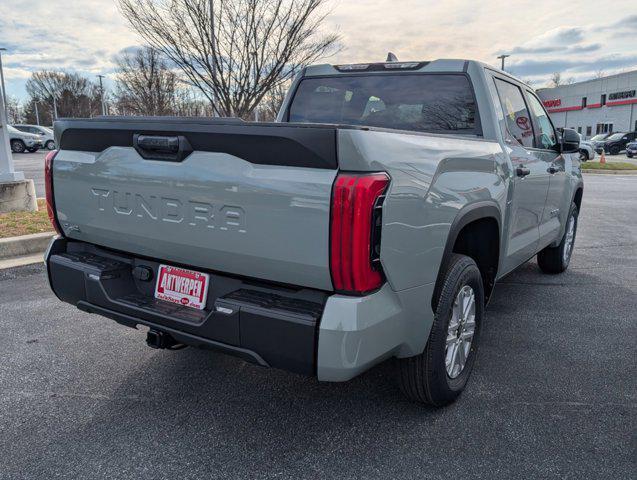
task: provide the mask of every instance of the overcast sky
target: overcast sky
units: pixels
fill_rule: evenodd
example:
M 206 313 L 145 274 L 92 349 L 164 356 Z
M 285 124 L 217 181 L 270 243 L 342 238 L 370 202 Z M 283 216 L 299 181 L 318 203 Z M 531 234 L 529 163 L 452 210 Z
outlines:
M 439 58 L 464 58 L 480 60 L 497 65 L 499 61 L 495 57 L 502 52 L 511 53 L 506 69 L 527 80 L 532 80 L 535 87 L 545 86 L 552 72 L 560 71 L 564 79 L 584 80 L 590 78 L 600 69 L 608 74 L 637 68 L 637 0 L 607 2 L 535 0 L 531 1 L 399 0 L 333 0 L 333 11 L 325 28 L 338 30 L 342 36 L 343 50 L 337 56 L 327 59 L 328 64 L 385 60 L 387 50 L 394 52 L 400 60 L 427 60 Z M 3 0 L 0 9 L 0 46 L 8 49 L 2 54 L 8 94 L 25 99 L 24 85 L 31 72 L 42 69 L 65 69 L 91 75 L 112 74 L 114 67 L 113 58 L 123 49 L 140 45 L 141 41 L 129 28 L 119 13 L 114 0 Z

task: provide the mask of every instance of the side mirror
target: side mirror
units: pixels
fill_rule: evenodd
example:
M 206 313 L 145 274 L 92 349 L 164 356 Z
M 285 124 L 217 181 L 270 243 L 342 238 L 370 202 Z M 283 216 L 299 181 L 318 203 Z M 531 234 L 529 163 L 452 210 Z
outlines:
M 561 144 L 561 153 L 577 153 L 579 150 L 580 142 L 580 138 L 575 130 L 565 128 L 562 133 Z

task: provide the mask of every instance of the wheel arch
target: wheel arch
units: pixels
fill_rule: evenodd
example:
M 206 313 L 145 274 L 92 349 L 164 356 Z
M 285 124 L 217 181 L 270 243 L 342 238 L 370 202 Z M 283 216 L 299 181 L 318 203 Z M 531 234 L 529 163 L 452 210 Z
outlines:
M 473 258 L 482 274 L 485 291 L 485 304 L 490 297 L 497 275 L 500 258 L 501 232 L 501 214 L 500 209 L 495 201 L 482 201 L 467 205 L 460 210 L 452 223 L 446 242 L 442 258 L 439 267 L 432 302 L 432 309 L 436 312 L 436 305 L 439 294 L 442 287 L 445 265 L 452 253 L 461 253 Z M 467 241 L 472 233 L 479 233 L 488 231 L 490 235 L 495 235 L 494 242 L 482 242 L 478 243 Z

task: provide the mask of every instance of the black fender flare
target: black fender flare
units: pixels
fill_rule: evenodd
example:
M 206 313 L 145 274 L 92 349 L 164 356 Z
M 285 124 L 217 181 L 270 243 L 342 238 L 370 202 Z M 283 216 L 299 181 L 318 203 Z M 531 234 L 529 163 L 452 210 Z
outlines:
M 497 203 L 493 200 L 486 200 L 472 203 L 464 206 L 456 215 L 451 225 L 439 267 L 432 298 L 432 309 L 436 312 L 436 303 L 442 286 L 445 263 L 450 257 L 459 234 L 464 227 L 474 221 L 485 218 L 493 218 L 497 222 L 499 239 L 499 250 L 502 246 L 502 218 L 501 211 Z M 487 293 L 485 285 L 485 293 L 488 299 L 490 291 Z

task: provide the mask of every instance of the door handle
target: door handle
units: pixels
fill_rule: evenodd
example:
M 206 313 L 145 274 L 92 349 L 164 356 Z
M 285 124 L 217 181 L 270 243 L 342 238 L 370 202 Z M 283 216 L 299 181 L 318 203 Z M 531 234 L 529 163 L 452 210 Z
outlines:
M 524 177 L 530 174 L 530 169 L 526 167 L 522 166 L 516 168 L 516 175 L 519 177 Z
M 559 170 L 558 168 L 552 165 L 547 169 L 548 173 L 553 174 L 557 173 Z

